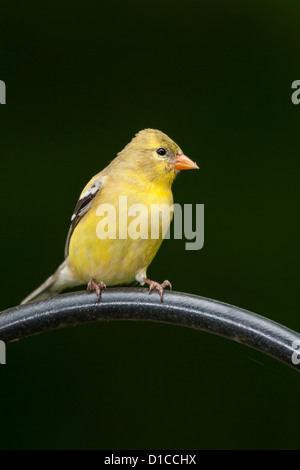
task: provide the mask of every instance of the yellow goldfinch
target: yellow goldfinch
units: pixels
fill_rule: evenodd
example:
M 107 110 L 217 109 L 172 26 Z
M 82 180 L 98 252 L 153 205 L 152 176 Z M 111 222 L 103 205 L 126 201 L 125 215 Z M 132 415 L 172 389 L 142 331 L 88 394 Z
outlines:
M 46 280 L 40 287 L 23 300 L 22 304 L 49 296 L 76 285 L 88 284 L 88 290 L 96 290 L 99 300 L 101 291 L 107 285 L 112 286 L 131 282 L 136 280 L 142 285 L 146 283 L 150 286 L 149 293 L 155 289 L 159 291 L 162 300 L 163 288 L 171 285 L 168 280 L 160 284 L 147 278 L 146 271 L 162 243 L 166 230 L 162 231 L 162 219 L 166 214 L 162 213 L 162 218 L 159 219 L 159 236 L 151 238 L 151 217 L 146 213 L 146 232 L 137 237 L 124 236 L 120 221 L 127 217 L 127 207 L 138 204 L 149 209 L 164 204 L 168 207 L 173 205 L 171 186 L 178 171 L 186 169 L 197 169 L 198 167 L 193 161 L 186 157 L 176 143 L 159 130 L 146 129 L 139 132 L 106 168 L 93 177 L 81 193 L 73 215 L 65 249 L 65 260 L 51 277 Z M 98 225 L 101 220 L 99 207 L 104 208 L 109 205 L 114 208 L 116 218 L 106 220 L 112 223 L 116 237 L 99 237 Z M 126 197 L 126 215 L 120 208 L 121 197 Z M 168 212 L 170 225 L 172 213 Z

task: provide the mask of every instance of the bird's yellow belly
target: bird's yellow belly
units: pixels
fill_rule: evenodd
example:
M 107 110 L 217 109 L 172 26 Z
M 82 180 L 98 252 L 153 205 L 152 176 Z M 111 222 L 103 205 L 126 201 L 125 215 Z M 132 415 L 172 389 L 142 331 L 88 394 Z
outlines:
M 75 276 L 84 283 L 88 283 L 91 278 L 98 282 L 103 281 L 109 286 L 132 282 L 138 272 L 148 267 L 158 250 L 161 244 L 170 220 L 168 209 L 172 204 L 173 200 L 171 191 L 155 191 L 155 193 L 148 193 L 140 194 L 138 199 L 136 193 L 130 195 L 126 194 L 127 204 L 119 205 L 119 197 L 122 192 L 117 195 L 103 195 L 102 200 L 110 200 L 115 210 L 115 219 L 113 211 L 108 218 L 108 213 L 104 211 L 104 217 L 99 214 L 99 204 L 90 208 L 88 215 L 82 218 L 72 234 L 69 249 L 69 264 L 73 268 Z M 162 210 L 163 217 L 167 221 L 162 229 L 162 217 L 159 218 L 159 233 L 153 231 L 153 220 L 158 221 L 155 214 L 160 209 L 152 204 L 160 205 L 164 204 L 168 205 Z M 132 210 L 138 215 L 126 217 L 129 207 L 136 203 L 144 205 L 148 212 L 143 214 L 137 206 Z M 107 235 L 114 238 L 103 238 L 109 227 L 111 229 Z M 148 238 L 140 238 L 140 234 Z M 131 238 L 138 236 L 137 240 Z M 153 211 L 151 220 L 151 210 Z

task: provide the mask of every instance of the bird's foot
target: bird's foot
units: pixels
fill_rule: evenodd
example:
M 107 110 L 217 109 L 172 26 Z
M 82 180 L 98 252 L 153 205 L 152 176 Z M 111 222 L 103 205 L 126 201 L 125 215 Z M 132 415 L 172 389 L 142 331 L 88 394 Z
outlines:
M 160 296 L 160 302 L 162 302 L 163 296 L 163 292 L 165 287 L 168 286 L 170 287 L 170 290 L 172 290 L 172 286 L 170 282 L 167 280 L 166 280 L 161 284 L 155 281 L 153 281 L 147 278 L 143 278 L 144 283 L 148 284 L 149 286 L 149 295 L 153 290 L 157 290 L 159 292 Z
M 98 285 L 94 279 L 90 279 L 92 280 L 88 283 L 87 290 L 92 291 L 96 291 L 97 296 L 98 300 L 97 300 L 99 303 L 101 296 L 101 291 L 106 289 L 106 286 L 104 282 L 102 280 Z

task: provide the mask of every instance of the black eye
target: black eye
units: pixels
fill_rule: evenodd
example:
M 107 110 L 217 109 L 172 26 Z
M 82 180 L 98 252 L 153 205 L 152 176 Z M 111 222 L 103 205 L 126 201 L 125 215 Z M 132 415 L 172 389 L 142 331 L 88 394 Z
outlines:
M 158 148 L 156 151 L 156 153 L 161 156 L 167 155 L 166 154 L 166 150 L 163 148 Z

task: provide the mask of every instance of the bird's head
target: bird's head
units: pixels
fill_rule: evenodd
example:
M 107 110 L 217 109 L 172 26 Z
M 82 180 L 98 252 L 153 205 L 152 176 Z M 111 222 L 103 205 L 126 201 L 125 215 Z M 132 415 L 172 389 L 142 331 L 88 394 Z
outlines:
M 157 180 L 171 184 L 179 171 L 187 169 L 198 169 L 199 167 L 192 160 L 185 156 L 179 146 L 163 132 L 153 129 L 145 129 L 136 134 L 130 143 L 119 153 L 120 157 L 124 158 L 129 166 L 152 181 Z

